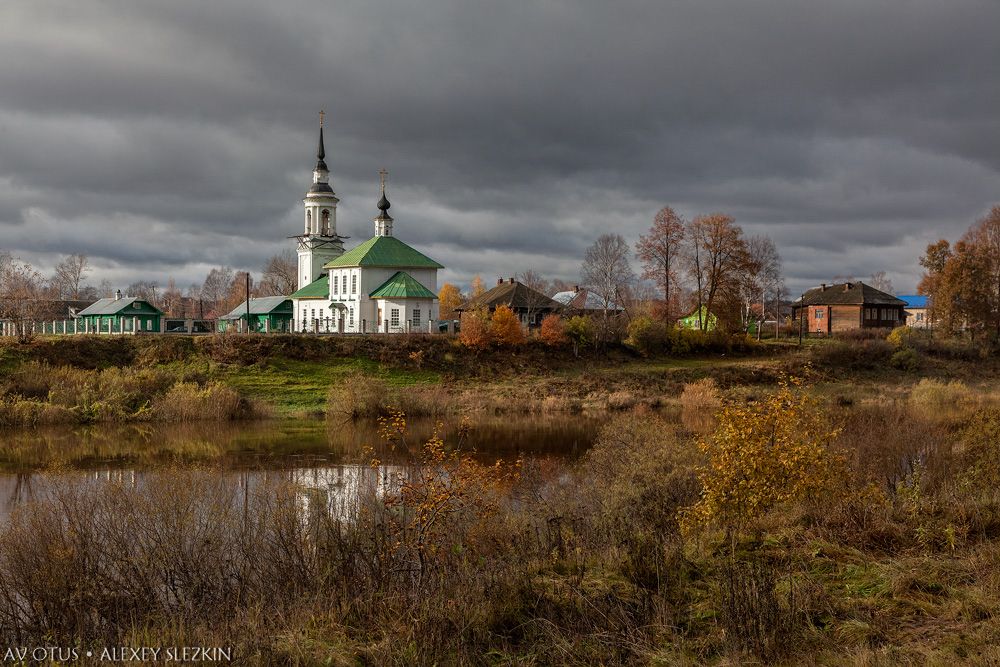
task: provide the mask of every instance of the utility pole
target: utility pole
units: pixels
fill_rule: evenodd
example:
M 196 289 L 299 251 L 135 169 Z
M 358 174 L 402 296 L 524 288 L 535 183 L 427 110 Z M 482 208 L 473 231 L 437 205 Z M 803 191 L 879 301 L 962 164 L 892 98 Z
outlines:
M 801 348 L 803 342 L 803 338 L 802 321 L 804 305 L 804 294 L 800 296 L 799 302 L 798 321 L 798 344 Z
M 247 331 L 248 333 L 252 331 L 251 325 L 250 312 L 250 275 L 247 271 L 245 275 L 246 295 L 246 313 Z

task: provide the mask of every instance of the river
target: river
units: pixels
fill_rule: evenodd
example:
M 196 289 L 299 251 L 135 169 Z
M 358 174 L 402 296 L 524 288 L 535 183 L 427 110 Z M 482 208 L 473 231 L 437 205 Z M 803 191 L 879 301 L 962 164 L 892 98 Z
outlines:
M 606 415 L 545 415 L 478 417 L 465 423 L 459 418 L 410 420 L 405 437 L 391 446 L 381 440 L 376 420 L 332 422 L 316 421 L 276 421 L 179 424 L 97 425 L 0 431 L 0 522 L 16 507 L 41 495 L 56 481 L 138 484 L 166 467 L 176 471 L 213 469 L 244 488 L 261 481 L 288 481 L 314 494 L 321 493 L 333 512 L 348 516 L 359 488 L 401 475 L 415 461 L 420 445 L 437 430 L 449 445 L 458 446 L 484 460 L 528 458 L 575 459 L 593 444 Z M 381 466 L 371 466 L 373 456 L 381 460 Z

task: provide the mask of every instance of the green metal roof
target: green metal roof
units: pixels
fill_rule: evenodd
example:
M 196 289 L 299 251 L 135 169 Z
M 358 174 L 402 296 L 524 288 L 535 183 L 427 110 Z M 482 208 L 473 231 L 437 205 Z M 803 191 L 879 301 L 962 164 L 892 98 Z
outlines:
M 293 293 L 288 298 L 292 299 L 311 298 L 319 298 L 317 299 L 329 298 L 329 274 L 323 274 L 316 280 Z
M 393 236 L 376 236 L 363 243 L 324 265 L 324 268 L 335 268 L 369 266 L 376 267 L 416 268 L 445 268 L 441 265 Z
M 436 299 L 436 295 L 404 271 L 398 271 L 368 296 L 372 298 L 425 298 Z
M 147 314 L 151 312 L 162 314 L 161 310 L 144 300 L 133 297 L 112 298 L 100 299 L 86 308 L 78 312 L 76 316 L 107 315 L 111 315 L 129 313 L 142 313 Z
M 269 297 L 251 298 L 249 304 L 249 310 L 251 315 L 280 314 L 293 314 L 293 307 L 288 297 L 280 296 Z M 220 318 L 224 320 L 234 320 L 246 317 L 247 311 L 247 305 L 245 301 L 239 304 L 236 308 L 226 315 Z

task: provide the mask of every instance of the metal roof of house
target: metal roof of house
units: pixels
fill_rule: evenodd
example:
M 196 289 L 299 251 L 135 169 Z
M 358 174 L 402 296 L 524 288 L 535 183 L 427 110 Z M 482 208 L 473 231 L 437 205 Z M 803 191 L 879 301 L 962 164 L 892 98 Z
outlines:
M 584 310 L 604 310 L 604 304 L 602 299 L 591 291 L 586 289 L 565 291 L 554 294 L 551 298 L 556 301 L 572 308 Z M 608 310 L 620 310 L 616 303 L 612 303 L 608 305 Z
M 792 304 L 795 305 L 887 305 L 902 306 L 906 303 L 900 299 L 861 282 L 850 282 L 817 287 L 807 291 Z
M 291 294 L 288 298 L 293 299 L 311 298 L 322 299 L 329 298 L 330 294 L 329 285 L 329 274 L 323 274 L 316 280 Z
M 323 268 L 335 268 L 369 266 L 376 267 L 405 268 L 445 268 L 440 264 L 433 260 L 393 236 L 375 236 L 326 264 Z
M 284 296 L 273 296 L 271 297 L 263 297 L 250 299 L 249 310 L 251 315 L 263 315 L 272 313 L 280 308 L 283 313 L 292 314 L 293 308 L 289 298 Z M 245 317 L 247 312 L 247 305 L 245 301 L 239 304 L 236 308 L 226 315 L 219 318 L 225 320 L 236 320 Z M 282 308 L 283 304 L 287 304 L 287 308 Z
M 903 300 L 908 308 L 928 308 L 928 297 L 924 295 L 899 295 L 899 299 Z
M 370 298 L 424 298 L 437 299 L 436 295 L 404 271 L 398 271 L 378 288 L 370 294 Z
M 77 316 L 106 315 L 111 315 L 118 314 L 137 303 L 144 304 L 150 308 L 162 314 L 162 311 L 145 300 L 134 297 L 126 297 L 118 298 L 110 297 L 100 299 L 77 313 Z
M 533 310 L 561 310 L 565 304 L 558 302 L 518 281 L 505 281 L 479 296 L 469 300 L 457 308 L 458 311 L 473 310 L 483 307 L 491 309 L 501 305 L 506 305 L 512 309 Z

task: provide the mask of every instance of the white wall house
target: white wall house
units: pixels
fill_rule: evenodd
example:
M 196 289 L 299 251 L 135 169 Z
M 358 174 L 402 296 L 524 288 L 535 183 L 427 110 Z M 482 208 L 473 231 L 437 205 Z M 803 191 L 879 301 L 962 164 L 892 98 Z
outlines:
M 346 253 L 336 230 L 336 205 L 338 201 L 329 185 L 329 174 L 323 161 L 324 153 L 321 127 L 317 167 L 314 171 L 313 186 L 305 199 L 305 235 L 298 237 L 299 273 L 299 289 L 290 296 L 294 305 L 293 330 L 301 332 L 387 333 L 402 332 L 429 332 L 438 316 L 437 294 L 437 271 L 444 267 L 393 236 L 393 218 L 387 213 L 390 206 L 385 194 L 385 172 L 381 172 L 381 197 L 378 203 L 379 214 L 374 219 L 374 236 Z

